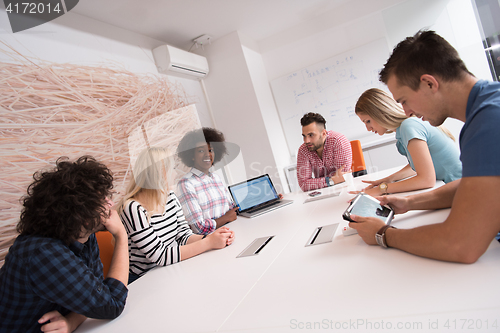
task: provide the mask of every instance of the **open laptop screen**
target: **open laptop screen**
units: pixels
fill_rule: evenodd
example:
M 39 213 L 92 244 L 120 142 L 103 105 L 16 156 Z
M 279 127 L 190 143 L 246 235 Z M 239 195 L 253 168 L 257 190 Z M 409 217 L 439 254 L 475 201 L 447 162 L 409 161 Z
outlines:
M 267 174 L 249 180 L 245 182 L 229 186 L 229 190 L 236 204 L 240 209 L 242 211 L 279 198 L 268 175 Z

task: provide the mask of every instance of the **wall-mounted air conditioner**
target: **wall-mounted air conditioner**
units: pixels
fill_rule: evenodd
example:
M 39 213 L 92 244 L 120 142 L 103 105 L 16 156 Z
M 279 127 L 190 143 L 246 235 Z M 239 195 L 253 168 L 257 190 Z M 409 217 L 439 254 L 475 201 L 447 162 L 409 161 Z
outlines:
M 164 74 L 193 79 L 200 79 L 205 77 L 209 71 L 207 59 L 205 57 L 192 53 L 168 45 L 164 45 L 153 49 L 153 54 L 158 71 Z

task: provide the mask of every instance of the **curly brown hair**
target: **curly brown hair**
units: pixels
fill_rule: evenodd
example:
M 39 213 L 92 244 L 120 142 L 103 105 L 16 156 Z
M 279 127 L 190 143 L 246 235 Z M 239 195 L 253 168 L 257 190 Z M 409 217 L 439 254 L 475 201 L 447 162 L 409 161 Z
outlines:
M 187 167 L 194 167 L 194 154 L 197 142 L 205 142 L 211 145 L 215 155 L 214 160 L 214 164 L 220 161 L 227 152 L 225 144 L 225 139 L 223 133 L 213 128 L 204 127 L 201 129 L 194 130 L 185 134 L 179 143 L 177 150 L 177 154 L 181 160 Z
M 17 226 L 17 231 L 23 235 L 34 235 L 59 239 L 69 244 L 82 236 L 82 230 L 92 231 L 97 229 L 105 218 L 109 217 L 109 210 L 106 200 L 112 193 L 113 183 L 113 177 L 111 172 L 105 165 L 98 162 L 91 156 L 82 156 L 72 163 L 65 157 L 58 158 L 55 169 L 44 171 L 38 171 L 33 175 L 34 181 L 27 189 L 27 195 L 21 199 L 24 207 L 21 213 L 20 220 Z

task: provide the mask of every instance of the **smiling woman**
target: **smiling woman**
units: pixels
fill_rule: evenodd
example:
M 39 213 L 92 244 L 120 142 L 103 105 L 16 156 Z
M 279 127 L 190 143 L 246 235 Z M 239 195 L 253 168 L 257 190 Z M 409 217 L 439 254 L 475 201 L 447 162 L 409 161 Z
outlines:
M 372 195 L 403 192 L 427 188 L 434 186 L 436 179 L 448 183 L 461 177 L 461 164 L 459 158 L 459 151 L 454 143 L 454 139 L 447 129 L 441 126 L 437 128 L 424 121 L 415 117 L 407 117 L 402 109 L 385 91 L 374 88 L 366 91 L 361 95 L 355 107 L 355 112 L 365 125 L 367 130 L 380 135 L 396 132 L 397 146 L 399 153 L 407 157 L 409 163 L 402 170 L 382 179 L 364 182 L 371 184 L 362 191 Z
M 193 230 L 197 233 L 206 235 L 223 225 L 236 219 L 236 210 L 228 192 L 218 175 L 210 171 L 213 164 L 219 162 L 227 152 L 223 134 L 215 129 L 206 127 L 199 130 L 192 131 L 186 134 L 180 142 L 177 150 L 180 158 L 185 165 L 191 167 L 191 171 L 181 179 L 178 184 L 179 199 L 183 206 L 187 220 Z

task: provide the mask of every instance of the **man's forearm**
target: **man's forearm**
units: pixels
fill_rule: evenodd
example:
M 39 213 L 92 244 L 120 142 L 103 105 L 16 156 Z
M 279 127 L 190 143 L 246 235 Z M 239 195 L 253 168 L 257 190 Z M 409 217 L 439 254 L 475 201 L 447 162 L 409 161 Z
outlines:
M 120 281 L 126 286 L 128 282 L 129 261 L 128 250 L 128 238 L 126 232 L 123 232 L 118 235 L 115 235 L 115 246 L 113 255 L 112 259 L 108 273 L 108 277 L 110 277 Z
M 463 262 L 463 261 L 455 247 L 448 235 L 450 234 L 446 230 L 446 226 L 442 223 L 429 225 L 419 227 L 411 229 L 388 229 L 386 232 L 386 242 L 389 247 L 393 247 L 423 257 L 446 261 L 459 262 Z
M 456 180 L 440 187 L 432 191 L 422 193 L 414 195 L 408 197 L 411 210 L 431 210 L 436 209 L 451 208 L 455 194 L 459 184 L 460 184 L 460 180 Z

